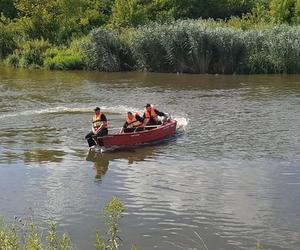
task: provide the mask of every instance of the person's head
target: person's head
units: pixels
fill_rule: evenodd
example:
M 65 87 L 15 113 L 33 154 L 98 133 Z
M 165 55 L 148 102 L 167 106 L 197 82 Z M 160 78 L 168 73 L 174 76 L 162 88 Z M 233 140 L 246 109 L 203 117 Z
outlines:
M 98 107 L 97 106 L 94 110 L 95 114 L 98 115 L 100 114 L 100 108 Z
M 152 111 L 151 110 L 151 105 L 150 104 L 146 104 L 146 106 L 145 107 L 148 112 Z
M 127 112 L 127 117 L 130 119 L 132 119 L 134 115 L 133 116 L 132 112 Z

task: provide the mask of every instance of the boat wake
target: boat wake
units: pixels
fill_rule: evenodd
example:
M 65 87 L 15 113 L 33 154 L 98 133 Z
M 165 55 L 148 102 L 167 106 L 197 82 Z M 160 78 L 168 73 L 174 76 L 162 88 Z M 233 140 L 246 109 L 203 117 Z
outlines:
M 94 106 L 76 107 L 57 106 L 57 107 L 46 108 L 40 109 L 31 110 L 27 110 L 19 112 L 7 113 L 0 115 L 0 119 L 8 118 L 10 117 L 29 116 L 43 114 L 55 114 L 82 113 L 89 113 L 93 112 Z M 122 105 L 118 105 L 118 106 L 109 107 L 105 106 L 101 106 L 101 108 L 104 112 L 112 114 L 120 114 L 128 112 L 126 111 L 139 112 L 136 109 Z
M 172 118 L 177 121 L 177 131 L 185 131 L 187 126 L 189 123 L 189 119 L 184 117 L 177 116 L 173 116 Z
M 58 107 L 43 108 L 41 109 L 27 110 L 19 112 L 11 112 L 0 115 L 0 119 L 10 118 L 24 116 L 32 116 L 42 114 L 69 114 L 92 113 L 92 112 L 95 107 L 93 106 L 72 107 L 70 106 L 56 106 Z M 143 110 L 139 110 L 136 108 L 131 107 L 123 105 L 118 105 L 116 106 L 100 106 L 103 111 L 104 112 L 108 114 L 126 114 L 128 111 L 143 113 Z M 177 121 L 177 130 L 184 131 L 187 126 L 189 122 L 189 119 L 182 116 L 175 115 L 171 117 Z
M 74 108 L 70 107 L 58 106 L 59 107 L 48 108 L 32 110 L 28 110 L 20 112 L 9 113 L 1 115 L 0 114 L 0 119 L 8 118 L 10 117 L 29 116 L 41 114 L 49 114 L 54 113 L 52 114 L 63 113 L 84 113 L 89 112 L 92 110 L 89 108 Z

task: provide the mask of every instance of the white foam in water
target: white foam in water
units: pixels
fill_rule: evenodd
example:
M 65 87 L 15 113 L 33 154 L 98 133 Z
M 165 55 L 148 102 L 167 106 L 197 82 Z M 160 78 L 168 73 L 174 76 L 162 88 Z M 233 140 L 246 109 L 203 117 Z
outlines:
M 172 118 L 177 121 L 177 130 L 185 130 L 189 122 L 189 119 L 184 117 L 174 116 Z
M 0 116 L 0 119 L 11 117 L 20 116 L 28 116 L 37 114 L 52 113 L 72 112 L 87 112 L 93 110 L 90 108 L 75 108 L 59 106 L 59 107 L 50 108 L 44 109 L 34 110 L 30 110 L 19 112 L 10 113 L 6 114 Z
M 1 115 L 0 114 L 0 119 L 19 116 L 29 116 L 39 114 L 61 113 L 68 112 L 70 113 L 75 112 L 83 112 L 81 113 L 88 112 L 93 112 L 94 106 L 92 107 L 81 107 L 77 108 L 71 107 L 59 106 L 57 107 L 49 108 L 34 110 L 28 110 L 20 112 L 9 113 Z M 104 106 L 100 106 L 101 109 L 105 112 L 121 114 L 130 111 L 134 112 L 138 112 L 138 110 L 134 108 L 125 106 L 123 105 L 120 105 L 111 107 Z
M 60 113 L 69 112 L 67 113 L 78 112 L 93 112 L 94 107 L 78 107 L 78 108 L 62 106 L 58 106 L 58 107 L 49 108 L 36 110 L 30 110 L 19 112 L 10 113 L 6 114 L 0 115 L 0 119 L 19 116 L 28 116 L 42 114 Z M 124 114 L 129 111 L 136 112 L 140 112 L 140 114 L 143 114 L 143 110 L 139 110 L 135 108 L 126 106 L 124 105 L 119 105 L 110 107 L 106 106 L 100 106 L 101 109 L 105 112 L 119 114 Z M 177 122 L 177 129 L 180 129 L 185 130 L 185 129 L 189 122 L 189 119 L 184 117 L 177 116 L 173 116 L 173 117 Z

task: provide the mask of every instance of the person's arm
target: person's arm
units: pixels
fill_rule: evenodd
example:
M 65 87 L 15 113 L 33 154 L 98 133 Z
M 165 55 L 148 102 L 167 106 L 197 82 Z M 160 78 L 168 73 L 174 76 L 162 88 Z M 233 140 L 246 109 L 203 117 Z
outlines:
M 128 125 L 128 122 L 126 121 L 123 126 L 123 129 L 126 129 Z
M 105 115 L 103 113 L 101 116 L 102 126 L 100 128 L 104 127 L 103 126 L 103 125 L 107 125 L 107 119 Z
M 147 119 L 145 114 L 144 112 L 143 119 L 143 125 L 146 126 L 150 119 L 148 117 Z
M 95 136 L 96 132 L 96 131 L 94 127 L 93 118 L 92 121 L 92 131 Z
M 166 116 L 165 113 L 161 112 L 156 109 L 154 109 L 155 113 L 159 116 Z
M 105 115 L 103 114 L 102 113 L 100 120 L 103 122 L 107 122 L 107 119 Z
M 144 118 L 137 114 L 135 117 L 138 121 L 143 123 L 144 122 Z
M 128 125 L 127 120 L 123 125 L 123 126 L 119 132 L 119 133 L 123 133 L 123 132 L 127 127 Z

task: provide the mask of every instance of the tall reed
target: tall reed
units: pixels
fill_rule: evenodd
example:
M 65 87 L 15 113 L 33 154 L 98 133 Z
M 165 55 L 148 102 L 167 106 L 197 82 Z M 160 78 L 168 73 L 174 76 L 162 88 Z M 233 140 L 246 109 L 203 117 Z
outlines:
M 112 31 L 94 30 L 91 34 L 91 41 L 84 51 L 87 56 L 87 65 L 92 69 L 103 71 L 115 71 L 135 69 L 144 71 L 165 72 L 202 73 L 219 73 L 223 74 L 242 73 L 300 73 L 300 26 L 292 26 L 282 25 L 273 27 L 245 30 L 234 28 L 221 22 L 209 20 L 180 20 L 165 24 L 154 23 L 134 29 L 124 31 L 120 34 Z M 124 65 L 130 65 L 126 69 Z

